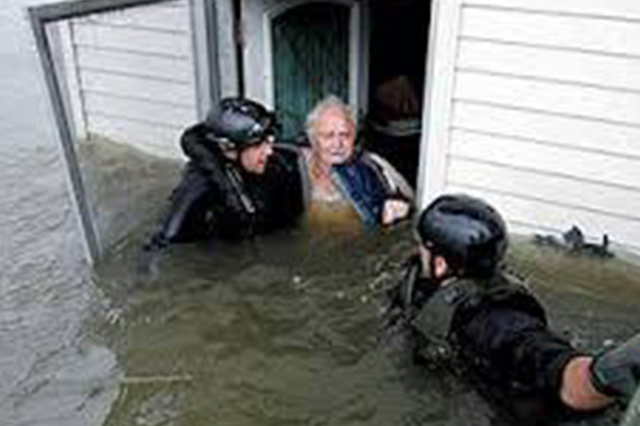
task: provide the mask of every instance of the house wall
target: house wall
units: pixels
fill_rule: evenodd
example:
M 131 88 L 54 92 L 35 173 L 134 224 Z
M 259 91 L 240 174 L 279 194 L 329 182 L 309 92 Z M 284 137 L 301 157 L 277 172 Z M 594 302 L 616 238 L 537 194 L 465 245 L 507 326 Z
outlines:
M 185 126 L 197 121 L 197 90 L 190 8 L 188 0 L 177 0 L 172 2 L 131 8 L 120 11 L 92 15 L 65 22 L 61 28 L 61 42 L 68 85 L 76 123 L 76 131 L 81 139 L 91 134 L 98 134 L 113 140 L 123 142 L 154 154 L 167 157 L 180 157 L 178 139 Z
M 617 244 L 636 252 L 640 252 L 640 2 L 628 0 L 458 0 L 440 7 L 435 43 L 440 52 L 432 59 L 426 116 L 423 166 L 430 168 L 421 176 L 423 205 L 440 192 L 466 192 L 484 197 L 504 212 L 513 231 L 560 233 L 576 223 L 594 240 L 606 233 Z M 444 123 L 433 123 L 430 117 L 444 119 Z

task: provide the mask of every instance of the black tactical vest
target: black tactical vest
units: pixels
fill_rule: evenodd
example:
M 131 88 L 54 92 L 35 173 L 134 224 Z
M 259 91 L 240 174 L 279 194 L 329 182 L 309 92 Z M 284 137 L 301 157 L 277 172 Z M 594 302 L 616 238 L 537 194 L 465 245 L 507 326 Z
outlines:
M 457 329 L 473 318 L 480 308 L 489 309 L 503 305 L 507 305 L 515 309 L 524 311 L 546 324 L 546 317 L 543 309 L 522 282 L 507 274 L 499 273 L 488 279 L 456 279 L 435 292 L 423 306 L 421 310 L 414 320 L 413 325 L 424 338 L 424 344 L 420 351 L 420 355 L 426 362 L 449 362 L 455 357 L 462 358 L 479 366 L 485 364 L 488 368 L 490 361 L 482 359 L 470 351 L 465 344 L 457 338 Z

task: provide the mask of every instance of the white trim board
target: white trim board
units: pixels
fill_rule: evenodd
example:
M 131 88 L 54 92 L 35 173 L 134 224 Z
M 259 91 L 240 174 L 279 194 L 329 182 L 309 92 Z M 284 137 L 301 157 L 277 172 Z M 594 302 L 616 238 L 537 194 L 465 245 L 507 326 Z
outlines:
M 423 101 L 422 134 L 420 145 L 420 154 L 417 184 L 417 204 L 419 208 L 424 206 L 444 189 L 445 184 L 447 156 L 455 79 L 455 66 L 457 55 L 459 30 L 462 0 L 433 0 L 431 7 L 431 22 L 429 33 L 424 96 Z

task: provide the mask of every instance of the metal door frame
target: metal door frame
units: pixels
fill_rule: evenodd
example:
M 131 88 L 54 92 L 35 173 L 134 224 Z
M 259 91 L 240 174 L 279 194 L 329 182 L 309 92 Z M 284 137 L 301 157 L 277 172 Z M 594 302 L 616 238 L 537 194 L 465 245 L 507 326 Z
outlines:
M 72 111 L 67 98 L 62 76 L 56 62 L 51 38 L 47 34 L 47 24 L 96 13 L 101 13 L 134 7 L 168 2 L 173 0 L 70 0 L 57 3 L 28 7 L 28 13 L 50 100 L 51 106 L 67 167 L 70 184 L 83 235 L 86 257 L 91 264 L 97 261 L 105 249 L 101 244 L 95 221 L 89 208 L 86 189 L 80 168 L 76 148 L 77 137 L 73 123 Z M 215 36 L 216 22 L 215 0 L 188 0 L 190 4 L 195 67 L 196 97 L 199 118 L 203 118 L 211 105 L 219 100 L 219 74 L 217 36 Z

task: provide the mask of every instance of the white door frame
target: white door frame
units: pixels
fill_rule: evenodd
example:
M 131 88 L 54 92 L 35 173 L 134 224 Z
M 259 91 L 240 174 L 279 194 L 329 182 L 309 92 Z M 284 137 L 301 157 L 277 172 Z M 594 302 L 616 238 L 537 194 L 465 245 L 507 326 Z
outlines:
M 361 83 L 363 76 L 367 82 L 368 70 L 368 58 L 364 58 L 360 53 L 369 49 L 363 49 L 361 6 L 357 0 L 305 0 L 290 0 L 267 9 L 263 13 L 264 55 L 264 67 L 265 103 L 271 108 L 275 108 L 275 87 L 274 83 L 272 25 L 273 20 L 278 16 L 295 7 L 310 3 L 330 3 L 341 4 L 349 7 L 350 17 L 349 32 L 350 36 L 349 47 L 349 97 L 348 102 L 355 112 L 359 110 L 361 98 L 361 90 L 366 87 Z
M 423 105 L 423 110 L 419 165 L 417 183 L 417 203 L 418 209 L 424 207 L 434 198 L 444 191 L 446 183 L 447 159 L 449 149 L 451 120 L 455 79 L 455 68 L 458 46 L 458 39 L 462 4 L 463 0 L 432 0 L 428 47 Z

